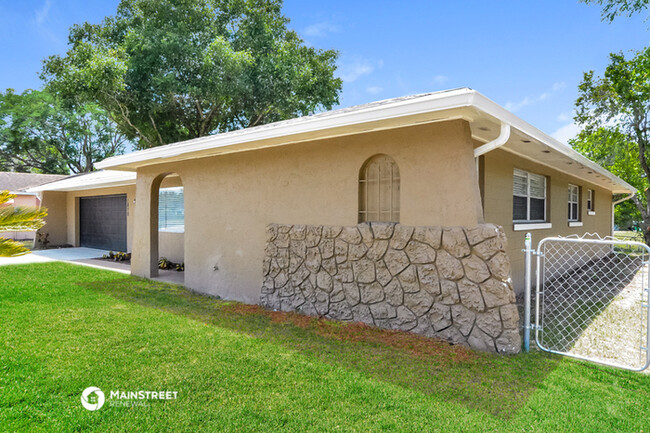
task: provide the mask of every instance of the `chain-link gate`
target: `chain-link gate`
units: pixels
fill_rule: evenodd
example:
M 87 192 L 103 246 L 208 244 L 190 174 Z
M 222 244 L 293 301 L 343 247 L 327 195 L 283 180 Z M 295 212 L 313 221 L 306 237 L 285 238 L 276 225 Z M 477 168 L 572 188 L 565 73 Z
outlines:
M 554 237 L 541 240 L 536 251 L 530 248 L 530 239 L 527 240 L 527 255 L 533 254 L 537 255 L 535 302 L 535 321 L 531 327 L 535 332 L 535 340 L 538 347 L 546 351 L 612 366 L 639 371 L 648 368 L 650 361 L 648 324 L 650 319 L 650 311 L 648 307 L 650 247 L 642 243 L 612 239 L 595 239 L 571 237 Z

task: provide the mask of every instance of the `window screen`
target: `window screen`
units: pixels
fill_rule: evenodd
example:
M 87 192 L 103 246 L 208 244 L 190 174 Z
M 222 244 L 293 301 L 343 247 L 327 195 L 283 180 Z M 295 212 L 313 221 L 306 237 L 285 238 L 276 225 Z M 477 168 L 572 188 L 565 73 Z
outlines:
M 159 230 L 167 231 L 182 232 L 184 231 L 184 196 L 183 187 L 174 187 L 172 188 L 161 188 L 159 191 Z
M 546 220 L 546 177 L 530 173 L 515 168 L 513 175 L 513 221 L 541 222 Z
M 579 221 L 579 187 L 575 185 L 568 185 L 568 221 Z
M 587 207 L 588 211 L 594 212 L 595 211 L 594 200 L 594 190 L 590 189 L 588 189 L 587 192 Z

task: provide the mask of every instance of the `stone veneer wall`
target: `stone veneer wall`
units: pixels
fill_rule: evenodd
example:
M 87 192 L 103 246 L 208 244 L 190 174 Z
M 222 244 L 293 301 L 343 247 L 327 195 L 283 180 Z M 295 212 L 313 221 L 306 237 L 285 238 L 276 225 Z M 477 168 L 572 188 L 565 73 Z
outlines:
M 267 243 L 264 264 L 264 282 L 261 291 L 261 305 L 275 310 L 292 311 L 344 321 L 356 321 L 384 328 L 408 331 L 469 346 L 477 350 L 516 354 L 520 350 L 519 317 L 510 277 L 510 262 L 505 252 L 506 238 L 500 227 L 486 224 L 471 228 L 412 227 L 389 223 L 364 223 L 352 227 L 291 225 L 270 224 L 267 228 Z

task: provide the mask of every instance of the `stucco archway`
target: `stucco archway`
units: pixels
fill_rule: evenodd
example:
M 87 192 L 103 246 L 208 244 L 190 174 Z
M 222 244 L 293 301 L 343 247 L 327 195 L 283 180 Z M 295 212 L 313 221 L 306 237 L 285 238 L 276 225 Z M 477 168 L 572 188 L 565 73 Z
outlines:
M 163 257 L 169 263 L 184 265 L 184 192 L 181 178 L 177 173 L 169 172 L 156 176 L 151 184 L 149 214 L 150 239 L 149 252 L 150 263 L 149 264 L 151 277 L 156 277 L 160 275 L 159 264 Z M 183 282 L 183 274 L 179 272 L 178 277 L 173 279 Z M 176 266 L 172 265 L 171 270 L 176 271 Z

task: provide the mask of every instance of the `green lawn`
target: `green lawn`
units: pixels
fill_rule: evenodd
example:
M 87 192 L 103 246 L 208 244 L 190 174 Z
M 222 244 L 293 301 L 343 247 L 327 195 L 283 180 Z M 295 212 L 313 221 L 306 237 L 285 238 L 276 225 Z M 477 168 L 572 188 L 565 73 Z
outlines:
M 365 431 L 624 432 L 650 432 L 650 378 L 646 375 L 605 368 L 537 353 L 508 357 L 479 354 L 463 348 L 410 335 L 280 313 L 270 313 L 258 308 L 197 295 L 176 286 L 161 284 L 106 271 L 58 263 L 0 267 L 0 431 L 50 432 L 221 431 Z M 110 390 L 178 390 L 177 400 L 151 401 L 147 407 L 109 407 L 109 399 L 99 411 L 89 412 L 80 405 L 81 390 L 96 385 L 108 395 Z

